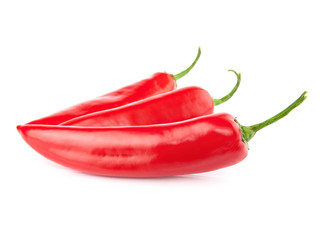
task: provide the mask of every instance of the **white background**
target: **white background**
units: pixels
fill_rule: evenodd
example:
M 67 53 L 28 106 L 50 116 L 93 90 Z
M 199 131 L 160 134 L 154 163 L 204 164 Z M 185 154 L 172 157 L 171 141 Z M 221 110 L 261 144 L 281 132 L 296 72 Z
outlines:
M 320 199 L 319 194 L 320 172 L 319 145 L 319 83 L 320 43 L 319 30 L 320 16 L 317 1 L 156 1 L 4 1 L 0 5 L 0 96 L 1 100 L 0 169 L 0 239 L 221 239 L 320 239 Z M 210 173 L 155 179 L 126 179 L 90 176 L 59 166 L 36 153 L 18 135 L 15 126 L 49 114 L 76 103 L 96 97 L 149 76 L 155 72 L 164 71 L 174 74 L 180 72 L 193 61 L 199 45 L 202 49 L 202 56 L 193 71 L 178 81 L 179 87 L 195 85 L 205 88 L 216 98 L 223 96 L 235 83 L 234 75 L 226 71 L 231 68 L 242 72 L 242 83 L 238 92 L 230 101 L 216 108 L 216 112 L 230 112 L 244 125 L 257 123 L 285 108 L 307 89 L 308 99 L 284 119 L 259 132 L 250 143 L 249 157 L 237 165 Z

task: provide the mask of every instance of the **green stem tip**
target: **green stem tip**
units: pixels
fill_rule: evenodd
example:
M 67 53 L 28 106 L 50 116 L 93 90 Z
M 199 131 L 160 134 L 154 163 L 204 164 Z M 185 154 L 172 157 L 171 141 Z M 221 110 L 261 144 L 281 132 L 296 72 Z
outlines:
M 185 70 L 175 75 L 172 75 L 173 77 L 176 81 L 186 75 L 194 66 L 197 62 L 200 57 L 201 53 L 201 50 L 199 46 L 197 56 L 196 58 L 190 66 Z
M 240 127 L 243 141 L 247 144 L 253 137 L 256 133 L 256 132 L 269 125 L 279 120 L 284 117 L 297 107 L 307 98 L 306 93 L 307 95 L 307 91 L 306 91 L 302 93 L 300 97 L 284 110 L 272 117 L 260 123 L 250 126 L 243 126 L 236 121 Z
M 240 71 L 238 74 L 237 72 L 233 70 L 228 70 L 236 74 L 237 78 L 237 82 L 233 89 L 226 95 L 220 99 L 213 99 L 214 103 L 215 107 L 216 106 L 223 103 L 227 101 L 232 97 L 239 87 L 240 85 L 241 79 L 241 75 Z

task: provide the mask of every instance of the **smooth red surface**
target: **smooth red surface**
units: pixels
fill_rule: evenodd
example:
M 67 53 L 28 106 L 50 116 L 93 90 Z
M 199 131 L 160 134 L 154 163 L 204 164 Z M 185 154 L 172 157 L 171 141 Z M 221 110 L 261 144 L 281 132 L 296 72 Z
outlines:
M 233 165 L 244 159 L 247 155 L 247 148 L 242 139 L 240 129 L 233 116 L 226 114 L 213 114 L 179 122 L 165 124 L 142 126 L 112 127 L 94 128 L 66 126 L 32 125 L 18 126 L 18 130 L 26 142 L 35 150 L 47 158 L 67 167 L 91 174 L 122 177 L 158 177 L 205 172 Z
M 213 113 L 214 106 L 213 99 L 207 91 L 198 87 L 187 87 L 179 89 L 170 92 L 161 94 L 139 101 L 116 108 L 85 115 L 70 120 L 61 124 L 62 125 L 77 126 L 122 126 L 145 125 L 165 123 L 187 120 L 196 117 Z
M 73 106 L 43 118 L 29 122 L 28 124 L 36 124 L 55 125 L 83 115 L 103 110 L 114 108 L 159 94 L 171 91 L 176 88 L 176 82 L 172 75 L 165 73 L 156 73 L 150 78 L 136 82 L 137 83 L 132 84 L 94 99 Z

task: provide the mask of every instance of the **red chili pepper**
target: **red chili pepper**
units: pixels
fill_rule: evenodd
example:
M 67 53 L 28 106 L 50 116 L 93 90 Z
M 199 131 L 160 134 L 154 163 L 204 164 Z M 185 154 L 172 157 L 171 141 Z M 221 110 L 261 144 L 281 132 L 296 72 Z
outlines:
M 213 114 L 175 123 L 143 126 L 109 127 L 93 128 L 66 126 L 30 125 L 18 126 L 19 132 L 29 145 L 45 157 L 67 167 L 91 174 L 122 177 L 157 177 L 206 172 L 233 165 L 244 159 L 248 152 L 247 143 L 257 131 L 283 117 L 303 102 L 306 97 L 304 92 L 293 104 L 275 116 L 261 123 L 248 127 L 240 125 L 233 116 L 224 113 L 220 114 Z
M 212 98 L 207 91 L 198 87 L 188 87 L 176 90 L 155 96 L 116 108 L 93 113 L 74 118 L 61 124 L 61 125 L 76 126 L 96 126 L 100 127 L 105 126 L 120 126 L 147 125 L 174 122 L 181 121 L 204 115 L 207 115 L 213 113 L 214 105 L 218 105 L 230 99 L 239 87 L 241 79 L 241 74 L 231 70 L 237 75 L 237 83 L 230 93 L 220 99 L 212 99 Z
M 201 51 L 199 47 L 197 56 L 193 63 L 185 70 L 178 74 L 174 75 L 166 73 L 155 73 L 151 78 L 145 79 L 99 97 L 73 106 L 43 118 L 29 122 L 28 124 L 38 124 L 55 125 L 69 120 L 76 117 L 95 112 L 113 108 L 117 107 L 140 100 L 156 95 L 174 90 L 176 87 L 176 80 L 184 76 L 191 70 L 198 60 L 201 54 Z

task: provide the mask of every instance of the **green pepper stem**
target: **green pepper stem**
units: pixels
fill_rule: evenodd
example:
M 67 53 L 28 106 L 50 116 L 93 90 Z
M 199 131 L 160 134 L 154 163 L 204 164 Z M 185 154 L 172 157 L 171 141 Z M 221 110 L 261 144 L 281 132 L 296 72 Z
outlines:
M 272 117 L 260 123 L 250 126 L 243 126 L 238 123 L 240 127 L 242 133 L 242 137 L 245 142 L 248 143 L 253 137 L 256 133 L 256 132 L 269 125 L 279 120 L 284 117 L 288 114 L 294 109 L 300 105 L 307 97 L 308 96 L 304 96 L 307 94 L 307 91 L 306 91 L 302 93 L 302 94 L 298 99 L 285 109 L 279 113 Z
M 197 62 L 200 57 L 201 53 L 201 50 L 199 46 L 197 56 L 196 58 L 190 66 L 185 70 L 175 75 L 172 75 L 173 77 L 176 81 L 186 75 L 194 66 Z
M 228 70 L 236 74 L 237 78 L 237 82 L 233 89 L 226 95 L 220 99 L 213 99 L 214 105 L 216 106 L 223 103 L 227 101 L 232 97 L 239 87 L 241 80 L 241 75 L 240 71 L 238 74 L 237 72 L 233 70 Z

